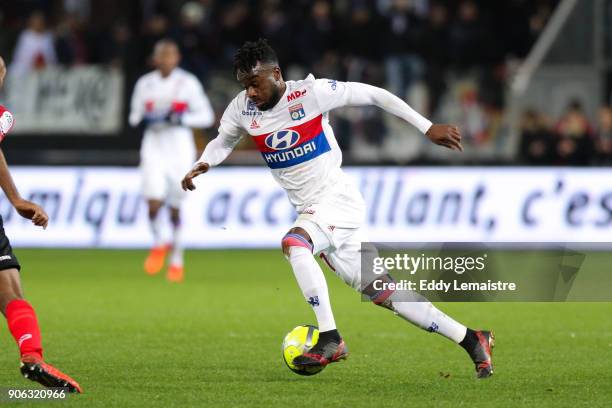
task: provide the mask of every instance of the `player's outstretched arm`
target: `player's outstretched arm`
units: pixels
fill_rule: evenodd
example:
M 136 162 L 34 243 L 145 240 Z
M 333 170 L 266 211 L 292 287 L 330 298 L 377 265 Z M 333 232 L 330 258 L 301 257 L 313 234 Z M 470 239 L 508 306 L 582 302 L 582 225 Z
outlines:
M 461 135 L 459 129 L 455 125 L 439 124 L 432 124 L 432 122 L 418 113 L 402 100 L 387 90 L 366 84 L 355 82 L 347 82 L 345 86 L 348 88 L 346 93 L 346 105 L 353 106 L 358 106 L 375 105 L 413 125 L 428 137 L 434 143 L 454 150 L 463 151 L 461 143 Z
M 195 186 L 193 182 L 194 178 L 208 171 L 211 166 L 216 166 L 226 159 L 233 150 L 240 137 L 233 137 L 224 133 L 220 133 L 218 136 L 207 144 L 201 157 L 194 165 L 192 169 L 186 174 L 181 183 L 183 190 L 187 191 L 187 190 L 191 191 L 195 190 Z
M 8 168 L 8 165 L 1 149 L 0 150 L 0 186 L 11 203 L 20 215 L 28 219 L 31 219 L 34 225 L 41 226 L 46 229 L 48 223 L 48 217 L 44 210 L 39 206 L 29 201 L 22 199 L 14 183 Z M 0 105 L 0 142 L 9 131 L 13 125 L 13 121 L 12 114 Z M 0 59 L 0 88 L 2 87 L 4 78 L 6 74 L 6 66 L 1 56 Z
M 193 168 L 186 174 L 181 183 L 183 190 L 190 191 L 196 190 L 193 181 L 194 178 L 208 171 L 212 167 L 217 165 L 224 161 L 231 153 L 241 138 L 242 135 L 237 127 L 228 126 L 226 120 L 222 118 L 218 136 L 209 142 L 206 146 L 199 160 L 195 163 Z
M 34 225 L 43 227 L 45 230 L 48 224 L 48 216 L 40 206 L 21 197 L 13 181 L 4 155 L 0 148 L 0 186 L 11 203 L 19 214 L 23 217 L 31 220 Z

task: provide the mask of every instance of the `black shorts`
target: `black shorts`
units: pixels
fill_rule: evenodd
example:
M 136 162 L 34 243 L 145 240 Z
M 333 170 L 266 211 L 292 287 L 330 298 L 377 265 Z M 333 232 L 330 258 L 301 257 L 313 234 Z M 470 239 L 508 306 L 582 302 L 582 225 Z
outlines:
M 8 269 L 15 268 L 18 270 L 22 269 L 16 257 L 13 253 L 9 240 L 5 233 L 3 226 L 3 221 L 0 215 L 0 271 Z

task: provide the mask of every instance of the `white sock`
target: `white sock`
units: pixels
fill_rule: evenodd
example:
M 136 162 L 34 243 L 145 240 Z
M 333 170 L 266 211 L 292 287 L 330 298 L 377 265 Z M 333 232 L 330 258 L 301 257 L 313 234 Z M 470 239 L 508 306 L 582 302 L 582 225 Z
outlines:
M 329 298 L 328 289 L 323 272 L 310 251 L 304 247 L 292 246 L 290 249 L 290 254 L 288 258 L 299 286 L 305 298 L 312 306 L 318 322 L 319 331 L 323 332 L 336 329 L 335 322 Z
M 172 248 L 173 248 L 171 256 L 170 264 L 174 266 L 183 266 L 183 255 L 182 230 L 182 223 L 179 222 L 178 224 L 172 224 Z
M 163 245 L 163 241 L 161 235 L 161 218 L 159 212 L 155 218 L 151 219 L 150 220 L 150 227 L 153 238 L 153 247 L 157 247 Z
M 464 338 L 466 334 L 466 327 L 448 316 L 435 307 L 433 304 L 427 301 L 415 302 L 403 302 L 393 301 L 392 306 L 396 313 L 406 320 L 423 329 L 438 333 L 457 343 L 461 342 Z

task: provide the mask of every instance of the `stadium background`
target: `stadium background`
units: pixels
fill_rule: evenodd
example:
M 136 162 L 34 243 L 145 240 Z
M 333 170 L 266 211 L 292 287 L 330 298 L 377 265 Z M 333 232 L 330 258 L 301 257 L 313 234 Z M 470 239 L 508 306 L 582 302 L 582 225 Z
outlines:
M 151 44 L 163 37 L 175 38 L 181 46 L 184 67 L 193 72 L 203 81 L 219 117 L 239 87 L 231 74 L 231 56 L 243 41 L 265 36 L 276 49 L 287 79 L 300 79 L 310 72 L 320 77 L 372 83 L 384 87 L 401 96 L 422 113 L 438 121 L 451 121 L 462 126 L 468 151 L 465 155 L 443 154 L 377 109 L 346 110 L 333 115 L 335 131 L 345 152 L 345 164 L 390 164 L 595 165 L 605 162 L 609 152 L 600 142 L 609 140 L 610 68 L 612 53 L 609 1 L 565 2 L 566 16 L 556 0 L 486 2 L 482 1 L 443 2 L 430 0 L 327 1 L 232 1 L 228 2 L 143 0 L 131 2 L 112 1 L 2 1 L 0 35 L 0 53 L 9 61 L 11 77 L 36 76 L 41 70 L 58 68 L 69 77 L 55 83 L 50 78 L 33 91 L 38 100 L 31 121 L 41 121 L 40 114 L 55 113 L 55 126 L 37 126 L 22 118 L 15 130 L 20 135 L 6 141 L 12 162 L 22 164 L 137 165 L 140 131 L 126 125 L 127 104 L 136 78 L 150 69 Z M 107 76 L 90 78 L 90 88 L 71 86 L 75 74 L 69 72 L 94 66 L 105 70 Z M 246 141 L 241 152 L 230 159 L 230 164 L 261 164 L 258 154 L 248 154 L 254 147 Z M 539 64 L 526 58 L 548 26 L 552 38 L 544 38 Z M 88 123 L 64 123 L 62 115 L 68 115 L 70 110 L 81 109 L 90 119 Z M 520 91 L 525 67 L 530 70 L 528 91 Z M 108 99 L 96 95 L 97 89 L 116 86 Z M 569 137 L 577 144 L 577 149 L 559 147 Z M 522 103 L 519 99 L 531 90 L 539 96 Z M 585 120 L 575 131 L 566 129 L 571 121 Z M 546 144 L 545 154 L 538 154 L 537 141 Z M 560 14 L 552 26 L 547 25 L 556 10 Z M 520 104 L 518 118 L 507 115 Z M 582 115 L 569 108 L 574 105 L 582 108 Z M 208 138 L 215 136 L 213 128 L 205 133 Z
M 310 72 L 319 77 L 365 82 L 387 88 L 436 122 L 452 122 L 461 126 L 466 151 L 460 155 L 434 146 L 410 127 L 375 108 L 348 108 L 332 113 L 332 124 L 344 152 L 344 164 L 362 188 L 369 207 L 368 226 L 373 240 L 430 241 L 609 242 L 612 214 L 612 0 L 578 0 L 436 1 L 432 0 L 236 1 L 0 0 L 0 53 L 9 65 L 9 77 L 0 99 L 15 113 L 16 127 L 1 144 L 22 195 L 44 204 L 52 220 L 49 229 L 41 232 L 19 218 L 2 195 L 0 209 L 8 233 L 24 266 L 26 293 L 39 310 L 48 354 L 67 365 L 90 393 L 84 397 L 88 405 L 140 406 L 145 399 L 152 404 L 246 406 L 320 402 L 304 382 L 296 380 L 280 363 L 277 344 L 292 326 L 314 320 L 304 304 L 278 250 L 244 248 L 274 248 L 292 221 L 292 213 L 249 140 L 244 140 L 225 165 L 199 180 L 199 190 L 186 201 L 186 241 L 191 248 L 216 248 L 208 251 L 188 251 L 186 284 L 172 287 L 141 272 L 143 250 L 150 244 L 144 204 L 139 197 L 138 151 L 142 130 L 130 128 L 126 120 L 129 100 L 136 78 L 150 69 L 150 48 L 163 37 L 176 38 L 183 54 L 183 66 L 201 78 L 218 117 L 239 88 L 231 73 L 231 56 L 243 41 L 265 36 L 277 50 L 286 79 L 300 79 Z M 611 335 L 608 304 L 451 304 L 442 308 L 470 323 L 494 326 L 504 340 L 499 358 L 500 374 L 486 389 L 469 382 L 467 364 L 442 340 L 434 341 L 364 303 L 330 276 L 330 288 L 340 323 L 356 354 L 348 363 L 310 380 L 328 394 L 325 406 L 371 405 L 379 393 L 392 407 L 409 401 L 417 405 L 457 406 L 459 400 L 472 405 L 579 405 L 604 406 L 609 397 Z M 262 361 L 245 371 L 244 343 L 262 345 Z M 11 370 L 1 371 L 0 386 L 25 387 Z M 200 146 L 215 135 L 215 128 L 195 131 Z M 0 356 L 2 367 L 14 364 L 9 351 Z M 1 337 L 2 349 L 11 350 L 11 338 Z M 580 356 L 598 354 L 586 367 Z M 371 342 L 386 344 L 384 357 Z M 118 380 L 112 373 L 116 367 L 126 367 Z M 192 365 L 193 353 L 208 356 Z M 367 337 L 358 321 L 369 321 Z M 77 246 L 82 250 L 39 248 Z M 139 348 L 138 355 L 123 339 Z
M 218 118 L 239 88 L 230 71 L 233 52 L 246 40 L 265 36 L 278 51 L 286 79 L 300 79 L 312 71 L 316 76 L 371 83 L 389 89 L 436 122 L 457 123 L 463 131 L 465 152 L 460 154 L 435 147 L 411 127 L 376 108 L 345 108 L 330 116 L 344 154 L 344 166 L 360 166 L 352 170 L 369 203 L 372 240 L 548 241 L 553 240 L 605 241 L 612 219 L 611 193 L 605 180 L 612 155 L 611 64 L 612 58 L 611 1 L 557 1 L 449 2 L 414 0 L 282 2 L 278 1 L 54 1 L 2 2 L 0 52 L 10 64 L 3 99 L 16 115 L 17 126 L 3 145 L 11 165 L 33 166 L 13 169 L 24 195 L 45 203 L 53 226 L 44 238 L 16 217 L 5 199 L 0 208 L 16 245 L 141 247 L 149 245 L 144 203 L 139 201 L 138 151 L 143 129 L 127 126 L 127 111 L 135 79 L 151 69 L 150 50 L 156 39 L 172 37 L 181 45 L 184 66 L 202 79 Z M 211 173 L 185 204 L 194 227 L 187 232 L 186 241 L 190 247 L 276 247 L 278 238 L 292 222 L 293 214 L 269 175 L 263 170 L 261 157 L 246 137 L 223 167 Z M 195 131 L 200 148 L 215 135 L 215 128 Z M 263 177 L 270 183 L 241 183 Z M 534 172 L 514 166 L 544 167 Z M 52 182 L 36 175 L 54 173 Z M 63 166 L 46 170 L 37 166 Z M 227 178 L 240 172 L 246 177 Z M 495 166 L 490 171 L 475 166 Z

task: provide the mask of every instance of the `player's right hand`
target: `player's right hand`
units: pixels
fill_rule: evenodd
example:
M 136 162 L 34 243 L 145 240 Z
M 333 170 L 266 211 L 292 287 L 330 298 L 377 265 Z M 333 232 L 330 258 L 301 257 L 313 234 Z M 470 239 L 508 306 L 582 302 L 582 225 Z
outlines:
M 188 191 L 192 191 L 196 188 L 193 182 L 194 178 L 208 171 L 210 167 L 209 163 L 205 163 L 199 162 L 201 163 L 196 163 L 194 167 L 186 174 L 181 183 L 183 190 Z
M 38 205 L 32 202 L 22 199 L 21 199 L 13 204 L 17 212 L 23 217 L 31 220 L 34 225 L 43 227 L 44 230 L 47 227 L 49 218 L 45 211 Z

